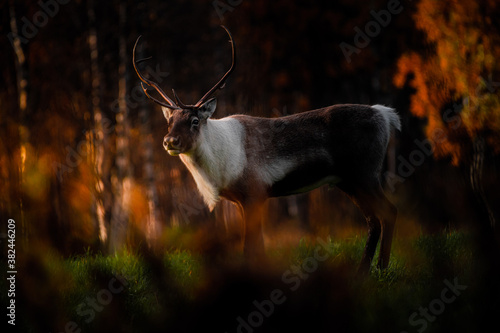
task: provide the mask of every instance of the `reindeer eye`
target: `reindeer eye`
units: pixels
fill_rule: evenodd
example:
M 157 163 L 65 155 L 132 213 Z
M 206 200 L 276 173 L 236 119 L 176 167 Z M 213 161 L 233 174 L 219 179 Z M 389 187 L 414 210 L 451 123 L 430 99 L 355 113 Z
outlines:
M 197 118 L 193 118 L 191 122 L 191 125 L 194 126 L 198 126 L 199 124 L 199 119 Z

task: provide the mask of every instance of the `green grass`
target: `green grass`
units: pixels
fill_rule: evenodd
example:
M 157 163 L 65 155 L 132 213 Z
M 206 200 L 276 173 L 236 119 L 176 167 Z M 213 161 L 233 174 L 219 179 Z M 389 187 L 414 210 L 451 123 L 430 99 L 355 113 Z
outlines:
M 444 279 L 451 281 L 456 277 L 470 288 L 435 321 L 429 325 L 425 332 L 437 332 L 445 327 L 460 328 L 469 326 L 456 324 L 457 316 L 470 317 L 474 312 L 472 304 L 479 304 L 475 292 L 479 289 L 474 269 L 476 256 L 469 236 L 462 232 L 450 232 L 436 235 L 423 235 L 412 239 L 394 241 L 390 266 L 382 272 L 373 265 L 369 277 L 360 277 L 355 273 L 363 252 L 365 237 L 354 237 L 342 240 L 325 240 L 330 253 L 326 260 L 318 263 L 318 268 L 293 292 L 283 280 L 282 274 L 292 266 L 299 267 L 315 254 L 318 243 L 313 240 L 302 239 L 297 246 L 270 254 L 271 268 L 262 270 L 226 263 L 222 260 L 208 260 L 205 255 L 186 250 L 171 249 L 160 255 L 142 254 L 127 250 L 111 256 L 88 252 L 84 255 L 63 259 L 53 255 L 45 255 L 42 265 L 49 281 L 46 287 L 52 293 L 53 301 L 59 304 L 58 308 L 63 310 L 53 330 L 60 331 L 65 320 L 72 320 L 85 332 L 113 330 L 117 332 L 145 332 L 147 328 L 174 328 L 180 325 L 187 331 L 199 331 L 198 322 L 228 332 L 235 331 L 237 323 L 234 319 L 253 311 L 253 300 L 265 300 L 273 289 L 283 290 L 288 300 L 267 320 L 272 328 L 288 322 L 293 330 L 301 325 L 293 321 L 298 320 L 303 307 L 307 315 L 317 319 L 316 326 L 328 325 L 328 316 L 332 315 L 340 321 L 347 319 L 352 331 L 417 331 L 409 323 L 409 315 L 439 296 L 444 286 Z M 89 310 L 88 301 L 109 290 L 109 282 L 117 277 L 125 280 L 127 285 L 119 292 L 90 319 L 90 315 L 82 315 L 82 308 Z M 34 316 L 28 320 L 36 333 L 39 319 Z M 308 314 L 309 308 L 315 309 L 316 315 Z
M 68 316 L 71 320 L 76 322 L 80 328 L 89 331 L 93 331 L 100 325 L 99 318 L 101 314 L 106 312 L 106 307 L 111 306 L 117 298 L 121 304 L 120 310 L 125 319 L 141 321 L 159 315 L 163 305 L 169 302 L 172 307 L 177 302 L 193 300 L 197 286 L 201 283 L 201 260 L 189 252 L 177 250 L 163 254 L 163 258 L 145 258 L 139 254 L 128 251 L 109 256 L 88 253 L 59 262 L 53 258 L 47 262 L 50 262 L 48 269 L 53 270 L 55 266 L 59 271 L 64 273 L 70 286 L 63 294 L 64 308 L 69 309 Z M 88 315 L 81 315 L 93 309 L 88 304 L 88 299 L 98 300 L 99 292 L 109 294 L 105 290 L 110 290 L 110 281 L 113 287 L 119 288 L 125 282 L 125 288 L 116 294 L 112 293 L 113 298 L 109 304 L 99 305 L 103 309 L 95 312 L 95 318 Z M 77 311 L 79 307 L 84 310 Z
M 424 326 L 413 325 L 409 324 L 409 316 L 439 297 L 442 290 L 445 286 L 444 279 L 451 281 L 458 276 L 460 283 L 469 285 L 474 284 L 475 277 L 474 264 L 474 253 L 472 240 L 467 234 L 460 232 L 450 232 L 436 235 L 424 235 L 410 241 L 406 240 L 400 243 L 395 242 L 391 255 L 391 261 L 389 267 L 384 270 L 378 270 L 373 262 L 369 278 L 360 278 L 355 275 L 355 270 L 362 257 L 366 238 L 362 237 L 355 237 L 340 241 L 329 240 L 328 244 L 333 254 L 324 265 L 337 268 L 346 265 L 351 268 L 345 287 L 349 289 L 352 299 L 357 301 L 356 316 L 360 319 L 356 326 L 359 331 L 368 332 L 380 330 L 385 331 L 389 326 L 415 332 Z M 302 240 L 292 253 L 289 263 L 297 265 L 313 255 L 315 244 Z M 466 303 L 474 297 L 469 294 L 463 297 L 459 305 L 449 305 L 454 309 L 450 313 L 461 313 L 469 319 L 471 314 L 470 306 Z M 427 332 L 441 332 L 449 323 L 443 320 L 428 324 Z M 375 258 L 379 257 L 377 252 Z M 466 325 L 462 328 L 470 327 Z

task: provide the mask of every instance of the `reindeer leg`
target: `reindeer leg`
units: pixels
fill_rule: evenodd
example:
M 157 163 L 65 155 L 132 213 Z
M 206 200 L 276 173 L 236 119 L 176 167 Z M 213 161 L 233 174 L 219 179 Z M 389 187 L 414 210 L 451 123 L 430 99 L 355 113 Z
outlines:
M 380 220 L 377 215 L 377 209 L 376 207 L 378 199 L 377 190 L 373 190 L 374 186 L 370 186 L 365 183 L 361 185 L 354 186 L 342 185 L 338 187 L 343 190 L 362 212 L 366 220 L 368 227 L 368 235 L 360 265 L 358 270 L 360 274 L 365 274 L 369 272 L 371 265 L 380 237 L 382 228 Z
M 390 202 L 384 194 L 381 187 L 378 192 L 378 215 L 381 220 L 382 228 L 382 234 L 381 245 L 378 263 L 377 265 L 380 269 L 384 269 L 388 267 L 393 236 L 394 227 L 396 222 L 397 214 L 397 210 L 395 206 Z
M 396 221 L 397 211 L 396 207 L 388 200 L 383 191 L 381 186 L 377 181 L 377 185 L 373 186 L 371 190 L 366 189 L 362 192 L 358 192 L 356 199 L 358 205 L 365 215 L 369 228 L 368 238 L 361 264 L 360 270 L 364 270 L 369 269 L 377 244 L 380 234 L 381 236 L 381 244 L 379 258 L 377 265 L 379 269 L 386 269 L 389 263 L 394 227 Z
M 264 243 L 262 231 L 262 227 L 263 201 L 259 201 L 255 202 L 250 202 L 242 205 L 245 229 L 244 238 L 244 253 L 246 258 L 252 261 L 263 258 L 265 253 Z
M 380 237 L 381 229 L 380 221 L 373 215 L 365 215 L 366 220 L 368 225 L 368 236 L 363 254 L 359 268 L 359 273 L 368 273 L 373 259 L 378 242 Z
M 381 225 L 380 221 L 377 217 L 373 208 L 373 195 L 363 194 L 357 195 L 354 199 L 354 201 L 360 209 L 364 215 L 368 226 L 368 235 L 364 251 L 359 268 L 359 272 L 364 274 L 369 272 L 370 268 L 377 246 L 380 237 L 381 231 Z

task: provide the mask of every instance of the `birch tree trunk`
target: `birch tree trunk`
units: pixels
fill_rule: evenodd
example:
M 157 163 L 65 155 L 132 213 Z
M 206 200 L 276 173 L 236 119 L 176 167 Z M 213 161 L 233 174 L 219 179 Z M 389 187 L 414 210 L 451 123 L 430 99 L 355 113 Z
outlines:
M 157 239 L 161 231 L 159 223 L 158 200 L 157 187 L 156 189 L 154 166 L 154 146 L 151 123 L 152 114 L 151 113 L 151 109 L 143 100 L 140 104 L 140 109 L 139 114 L 141 122 L 141 143 L 143 155 L 143 173 L 144 181 L 147 191 L 148 214 L 145 218 L 146 232 L 146 237 L 151 244 Z
M 18 96 L 19 118 L 18 129 L 19 127 L 19 149 L 17 158 L 19 162 L 17 171 L 18 183 L 18 191 L 19 217 L 18 225 L 20 225 L 20 240 L 24 245 L 28 245 L 28 235 L 29 231 L 24 216 L 24 196 L 23 192 L 25 164 L 26 165 L 27 148 L 29 141 L 29 130 L 27 124 L 28 98 L 28 74 L 26 57 L 24 52 L 18 32 L 18 21 L 16 15 L 14 0 L 10 0 L 9 6 L 10 24 L 12 33 L 9 38 L 15 53 L 15 59 L 16 79 Z
M 125 243 L 127 232 L 129 219 L 130 199 L 131 188 L 132 182 L 131 178 L 132 174 L 131 169 L 129 145 L 130 127 L 128 113 L 128 106 L 126 101 L 127 89 L 127 53 L 125 33 L 126 15 L 127 6 L 125 1 L 121 1 L 119 5 L 119 67 L 118 112 L 116 116 L 116 174 L 112 181 L 115 197 L 113 204 L 110 235 L 110 252 L 115 252 L 121 248 Z
M 146 218 L 146 237 L 150 242 L 154 242 L 158 237 L 161 231 L 159 223 L 158 202 L 158 197 L 155 180 L 153 147 L 154 147 L 153 137 L 151 133 L 150 118 L 151 120 L 151 113 L 149 108 L 142 105 L 140 112 L 140 116 L 142 124 L 141 128 L 142 130 L 141 136 L 142 140 L 143 162 L 143 169 L 144 179 L 147 190 L 148 214 Z
M 153 245 L 161 233 L 158 190 L 156 186 L 154 156 L 154 151 L 155 143 L 153 139 L 153 129 L 151 125 L 154 118 L 152 111 L 152 104 L 141 92 L 142 99 L 138 100 L 139 104 L 140 133 L 143 168 L 143 181 L 146 188 L 146 192 L 148 207 L 148 212 L 141 224 L 146 226 L 146 232 L 145 236 L 149 243 L 149 245 Z M 142 6 L 136 15 L 140 18 L 138 25 L 140 31 L 143 30 L 142 20 L 147 17 L 147 13 Z M 140 48 L 136 51 L 139 59 L 145 58 L 144 52 L 144 48 Z
M 95 11 L 93 0 L 88 0 L 87 7 L 90 28 L 89 29 L 88 41 L 90 53 L 91 75 L 91 93 L 92 111 L 94 123 L 94 128 L 89 138 L 89 150 L 90 154 L 88 154 L 93 171 L 93 182 L 92 186 L 93 198 L 92 208 L 96 221 L 99 232 L 99 237 L 103 249 L 107 248 L 109 224 L 106 211 L 109 210 L 110 192 L 105 189 L 109 188 L 107 179 L 109 179 L 109 169 L 105 163 L 105 148 L 108 144 L 109 127 L 111 126 L 109 120 L 104 118 L 101 106 L 102 102 L 101 93 L 102 89 L 101 85 L 102 77 L 98 59 L 99 54 Z

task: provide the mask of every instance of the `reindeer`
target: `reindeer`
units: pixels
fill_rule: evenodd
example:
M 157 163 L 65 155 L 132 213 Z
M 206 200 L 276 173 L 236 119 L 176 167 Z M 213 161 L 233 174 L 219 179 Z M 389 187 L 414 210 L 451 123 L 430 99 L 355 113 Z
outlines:
M 168 97 L 158 84 L 145 77 L 137 68 L 137 64 L 148 59 L 136 60 L 135 55 L 140 36 L 135 43 L 133 51 L 133 64 L 146 96 L 161 106 L 168 125 L 168 132 L 163 141 L 164 148 L 171 156 L 179 156 L 192 175 L 206 204 L 212 211 L 221 197 L 233 202 L 241 209 L 244 220 L 244 252 L 247 257 L 259 257 L 264 251 L 262 228 L 263 204 L 268 198 L 298 194 L 326 185 L 338 187 L 356 204 L 365 216 L 368 226 L 368 236 L 360 267 L 363 272 L 369 270 L 380 236 L 381 244 L 378 266 L 383 269 L 388 265 L 397 209 L 385 196 L 380 181 L 381 170 L 392 131 L 401 129 L 400 119 L 394 109 L 380 105 L 361 105 L 349 104 L 337 105 L 277 118 L 265 118 L 242 115 L 234 115 L 220 119 L 211 119 L 216 109 L 216 99 L 211 96 L 219 89 L 223 88 L 228 77 L 234 70 L 236 60 L 235 45 L 231 34 L 227 28 L 222 26 L 228 34 L 232 49 L 232 63 L 230 68 L 214 86 L 194 105 L 184 105 L 172 88 L 175 101 Z M 146 86 L 153 87 L 163 100 L 150 96 Z

